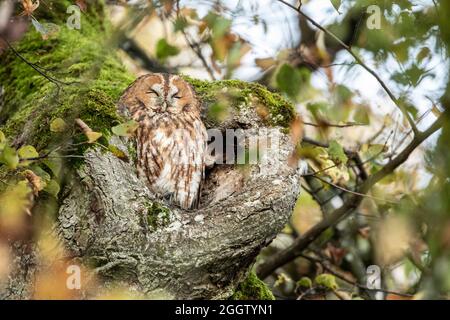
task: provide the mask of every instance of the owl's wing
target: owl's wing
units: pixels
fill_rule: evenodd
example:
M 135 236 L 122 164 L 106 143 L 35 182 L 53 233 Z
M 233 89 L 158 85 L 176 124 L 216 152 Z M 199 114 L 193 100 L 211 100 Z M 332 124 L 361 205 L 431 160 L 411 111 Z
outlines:
M 184 209 L 193 209 L 198 208 L 201 195 L 201 189 L 205 175 L 205 157 L 207 150 L 207 138 L 206 129 L 201 121 L 199 120 L 193 122 L 194 136 L 186 135 L 184 141 L 181 152 L 180 151 L 178 160 L 175 156 L 173 160 L 182 164 L 179 171 L 177 186 L 175 193 L 175 199 Z

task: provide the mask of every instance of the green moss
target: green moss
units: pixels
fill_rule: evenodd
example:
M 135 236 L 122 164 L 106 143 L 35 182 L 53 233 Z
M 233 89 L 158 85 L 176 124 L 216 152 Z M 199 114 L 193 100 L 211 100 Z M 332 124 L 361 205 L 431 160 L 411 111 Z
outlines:
M 155 202 L 156 203 L 149 203 L 147 206 L 147 222 L 148 226 L 151 228 L 152 231 L 158 230 L 157 229 L 168 225 L 170 221 L 170 209 L 160 204 Z
M 336 281 L 336 277 L 333 275 L 324 273 L 319 275 L 315 278 L 315 281 L 317 285 L 322 286 L 330 290 L 334 290 L 338 289 L 338 285 Z
M 306 277 L 303 277 L 296 283 L 297 287 L 302 288 L 306 288 L 308 289 L 312 287 L 312 282 L 310 278 Z
M 239 284 L 235 292 L 230 299 L 233 300 L 275 300 L 274 296 L 266 284 L 261 280 L 257 276 L 254 271 L 251 271 L 248 276 L 243 282 Z
M 287 128 L 291 123 L 295 116 L 295 110 L 294 106 L 278 93 L 272 92 L 261 84 L 235 80 L 205 81 L 191 78 L 187 76 L 182 77 L 193 86 L 197 94 L 202 101 L 209 103 L 217 101 L 218 97 L 225 95 L 229 96 L 232 107 L 238 108 L 243 105 L 249 105 L 251 101 L 253 105 L 260 105 L 266 108 L 269 114 L 268 121 L 269 125 L 281 126 Z
M 60 30 L 53 39 L 43 40 L 40 34 L 33 30 L 27 33 L 22 41 L 15 45 L 17 51 L 28 61 L 42 67 L 48 75 L 68 84 L 59 84 L 60 88 L 34 70 L 10 51 L 1 58 L 5 60 L 0 67 L 0 81 L 3 85 L 5 106 L 0 113 L 0 120 L 3 124 L 0 129 L 9 137 L 21 137 L 21 142 L 33 145 L 39 150 L 45 149 L 51 144 L 64 138 L 64 134 L 55 134 L 50 132 L 49 125 L 52 120 L 57 117 L 63 118 L 70 126 L 66 136 L 79 133 L 74 124 L 74 118 L 82 118 L 93 130 L 102 132 L 106 137 L 110 134 L 108 130 L 122 119 L 117 115 L 115 104 L 122 91 L 133 81 L 134 77 L 125 71 L 112 49 L 113 43 L 108 43 L 104 34 L 110 32 L 102 21 L 100 16 L 91 14 L 82 14 L 82 30 L 70 30 L 64 24 L 60 24 Z M 50 22 L 55 22 L 57 7 L 65 1 L 60 1 L 47 16 L 44 12 L 39 17 L 41 23 L 45 17 L 51 18 Z M 64 2 L 64 16 L 66 16 Z

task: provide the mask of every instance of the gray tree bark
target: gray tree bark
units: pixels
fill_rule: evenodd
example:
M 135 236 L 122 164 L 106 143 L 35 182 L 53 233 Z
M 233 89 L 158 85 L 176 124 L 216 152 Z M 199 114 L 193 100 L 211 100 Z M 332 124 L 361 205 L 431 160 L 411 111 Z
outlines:
M 97 270 L 105 281 L 105 287 L 114 282 L 124 282 L 138 292 L 147 294 L 155 290 L 163 290 L 173 298 L 201 298 L 205 299 L 224 298 L 230 296 L 238 283 L 242 281 L 248 269 L 261 249 L 271 241 L 287 222 L 299 191 L 299 178 L 297 171 L 287 165 L 287 158 L 292 150 L 292 146 L 287 136 L 280 132 L 281 148 L 268 155 L 271 160 L 269 172 L 262 164 L 252 166 L 246 172 L 239 168 L 227 166 L 215 168 L 207 180 L 205 193 L 214 194 L 212 203 L 192 211 L 185 211 L 163 204 L 169 211 L 152 209 L 155 205 L 154 199 L 145 186 L 136 176 L 133 167 L 110 154 L 105 154 L 98 150 L 89 151 L 86 155 L 86 163 L 77 173 L 60 209 L 58 221 L 58 229 L 71 251 L 77 253 L 84 258 L 94 259 L 100 265 Z M 149 224 L 148 215 L 156 215 L 156 227 Z

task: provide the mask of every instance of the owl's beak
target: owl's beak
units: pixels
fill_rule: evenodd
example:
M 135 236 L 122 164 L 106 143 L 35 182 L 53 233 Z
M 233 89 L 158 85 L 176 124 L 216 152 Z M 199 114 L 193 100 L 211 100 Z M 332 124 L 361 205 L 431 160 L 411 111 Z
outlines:
M 165 101 L 163 101 L 162 106 L 162 112 L 165 112 L 167 108 L 167 102 Z

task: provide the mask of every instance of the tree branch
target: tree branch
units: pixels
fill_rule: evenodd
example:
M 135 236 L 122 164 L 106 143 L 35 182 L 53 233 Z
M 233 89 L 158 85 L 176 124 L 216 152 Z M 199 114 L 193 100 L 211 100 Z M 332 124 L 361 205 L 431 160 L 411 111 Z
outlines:
M 257 271 L 258 277 L 265 278 L 279 267 L 293 260 L 301 254 L 304 249 L 316 239 L 326 230 L 348 216 L 354 210 L 359 206 L 363 198 L 359 195 L 353 194 L 346 200 L 342 206 L 329 215 L 325 216 L 323 220 L 318 223 L 311 228 L 304 234 L 295 240 L 293 244 L 284 250 L 269 259 L 258 267 Z M 443 114 L 425 131 L 417 134 L 409 144 L 400 154 L 385 165 L 382 169 L 371 176 L 359 187 L 357 193 L 366 194 L 375 184 L 388 175 L 392 173 L 395 169 L 406 161 L 411 153 L 425 140 L 441 128 L 444 120 L 445 114 Z

